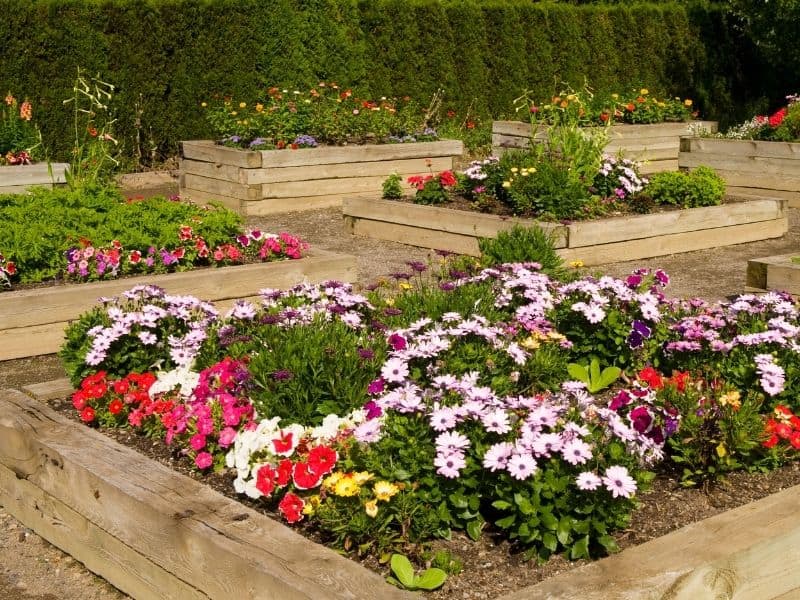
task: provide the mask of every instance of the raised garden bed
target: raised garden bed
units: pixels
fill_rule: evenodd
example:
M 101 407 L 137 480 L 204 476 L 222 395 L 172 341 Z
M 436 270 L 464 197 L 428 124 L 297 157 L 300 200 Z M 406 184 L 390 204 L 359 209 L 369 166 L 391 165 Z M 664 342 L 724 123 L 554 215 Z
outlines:
M 726 180 L 731 193 L 763 197 L 784 198 L 789 200 L 789 206 L 795 208 L 800 207 L 800 143 L 745 140 L 684 137 L 681 142 L 678 164 L 681 169 L 691 169 L 703 165 L 711 167 Z
M 800 296 L 800 263 L 795 262 L 791 259 L 798 257 L 798 253 L 779 255 L 752 259 L 748 261 L 747 267 L 746 286 L 748 291 L 763 291 L 772 290 L 785 291 L 795 296 Z
M 187 141 L 182 143 L 182 157 L 180 171 L 180 195 L 194 201 L 217 200 L 242 214 L 254 216 L 281 212 L 340 206 L 344 198 L 360 194 L 374 195 L 379 192 L 386 177 L 393 173 L 406 175 L 453 169 L 453 159 L 463 154 L 463 143 L 457 140 L 394 144 L 341 146 L 284 150 L 248 151 L 218 145 L 211 141 Z
M 57 352 L 63 341 L 63 332 L 69 321 L 94 306 L 98 298 L 118 295 L 136 285 L 149 284 L 163 287 L 171 294 L 193 294 L 215 302 L 256 296 L 259 289 L 288 287 L 306 279 L 311 282 L 319 282 L 330 279 L 353 281 L 356 277 L 355 257 L 316 250 L 301 259 L 243 265 L 128 278 L 97 282 L 13 291 L 0 294 L 0 361 Z
M 641 170 L 644 174 L 677 169 L 681 136 L 687 135 L 690 126 L 699 126 L 713 132 L 717 130 L 717 123 L 713 121 L 693 121 L 688 123 L 680 122 L 635 125 L 627 124 L 617 124 L 609 127 L 609 143 L 606 148 L 606 152 L 615 155 L 621 151 L 625 158 L 643 162 Z M 494 155 L 500 153 L 509 148 L 527 148 L 531 139 L 531 124 L 515 121 L 494 121 L 492 127 L 492 146 Z
M 51 410 L 41 401 L 65 396 L 70 390 L 65 380 L 26 388 L 32 398 L 14 390 L 0 390 L 0 502 L 17 519 L 137 600 L 155 598 L 270 598 L 408 598 L 413 597 L 384 583 L 379 576 L 231 499 Z M 797 488 L 792 488 L 691 525 L 654 540 L 499 598 L 509 600 L 537 597 L 607 599 L 642 597 L 702 598 L 724 593 L 726 597 L 786 598 L 800 587 L 800 577 L 791 566 L 800 541 L 796 510 Z
M 557 232 L 559 254 L 567 260 L 582 260 L 586 266 L 672 254 L 779 237 L 788 231 L 786 201 L 781 199 L 730 199 L 725 205 L 578 222 L 564 226 L 545 223 L 539 225 Z M 457 210 L 375 199 L 352 198 L 344 200 L 343 211 L 346 230 L 353 234 L 464 254 L 479 256 L 478 239 L 482 237 L 495 237 L 498 231 L 510 229 L 515 223 L 532 224 L 536 222 Z
M 0 194 L 9 194 L 22 193 L 34 186 L 43 186 L 51 189 L 54 185 L 61 185 L 66 184 L 66 172 L 69 166 L 65 163 L 54 163 L 50 165 L 43 163 L 28 165 L 13 165 L 0 167 Z

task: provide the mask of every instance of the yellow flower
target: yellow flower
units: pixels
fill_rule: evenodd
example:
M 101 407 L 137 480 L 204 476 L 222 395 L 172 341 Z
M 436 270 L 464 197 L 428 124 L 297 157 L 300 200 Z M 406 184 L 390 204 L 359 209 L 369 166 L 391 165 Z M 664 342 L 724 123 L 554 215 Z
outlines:
M 247 104 L 244 102 L 240 102 L 239 104 L 239 108 L 246 108 Z
M 389 306 L 394 306 L 395 303 L 394 298 L 386 298 L 385 301 L 386 305 Z
M 407 282 L 403 281 L 398 284 L 398 287 L 402 290 L 409 290 L 413 289 L 413 285 Z
M 399 492 L 398 486 L 392 483 L 385 481 L 377 481 L 373 487 L 373 491 L 377 500 L 384 501 L 389 501 L 391 497 L 392 497 Z
M 336 483 L 333 489 L 333 493 L 338 496 L 345 497 L 351 497 L 356 495 L 360 492 L 360 487 L 352 476 L 348 475 L 345 475 Z
M 378 512 L 377 500 L 370 500 L 365 503 L 365 511 L 368 516 L 372 518 L 376 517 Z
M 724 394 L 720 397 L 718 401 L 720 405 L 724 406 L 729 405 L 735 410 L 737 410 L 741 407 L 740 394 L 737 390 L 733 390 Z
M 534 350 L 540 347 L 540 343 L 537 339 L 531 336 L 521 341 L 520 344 L 523 348 L 530 350 Z
M 618 100 L 619 99 L 619 95 L 620 94 L 615 93 L 611 94 L 611 98 L 614 100 Z
M 581 260 L 574 260 L 569 263 L 569 266 L 576 269 L 584 266 L 584 262 Z
M 335 487 L 338 482 L 342 479 L 343 475 L 341 472 L 337 471 L 327 477 L 323 482 L 323 488 L 332 491 Z
M 319 506 L 320 502 L 319 496 L 315 495 L 308 498 L 304 506 L 303 505 L 302 513 L 307 516 L 312 516 L 315 512 L 317 507 Z
M 502 187 L 507 189 L 511 187 L 511 182 L 509 181 L 503 181 L 502 186 Z
M 577 96 L 574 94 L 570 94 L 565 98 L 569 101 L 572 102 L 576 100 L 577 100 Z
M 640 88 L 640 95 L 643 96 L 647 95 L 649 92 L 646 88 L 642 88 L 641 90 Z
M 259 103 L 258 102 L 255 106 L 255 108 L 256 112 L 260 113 L 262 112 L 264 107 L 263 104 Z
M 236 116 L 238 114 L 237 111 L 231 111 L 230 115 L 232 116 Z
M 365 471 L 363 472 L 356 472 L 351 475 L 358 486 L 362 485 L 373 478 L 373 475 L 370 473 Z
M 207 107 L 207 103 L 206 102 L 202 102 L 201 105 L 201 107 Z
M 520 170 L 516 167 L 512 167 L 511 170 L 512 173 L 516 173 Z
M 716 452 L 717 454 L 720 458 L 724 458 L 726 456 L 727 452 L 726 448 L 724 443 L 720 443 L 716 448 Z
M 687 107 L 691 107 L 693 103 L 693 101 L 692 100 L 687 98 L 684 102 L 684 105 Z

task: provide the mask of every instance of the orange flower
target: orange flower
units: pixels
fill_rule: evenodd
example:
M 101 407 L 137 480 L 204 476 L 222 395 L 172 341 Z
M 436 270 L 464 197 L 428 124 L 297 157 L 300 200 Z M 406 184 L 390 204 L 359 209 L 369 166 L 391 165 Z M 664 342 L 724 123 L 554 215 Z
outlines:
M 12 94 L 9 92 L 5 98 L 5 103 L 9 106 L 13 105 L 16 101 Z
M 633 103 L 628 103 L 625 107 L 627 111 L 632 112 L 634 111 L 636 107 L 635 106 Z
M 32 118 L 32 106 L 30 102 L 26 101 L 20 105 L 20 118 L 26 121 L 30 121 Z

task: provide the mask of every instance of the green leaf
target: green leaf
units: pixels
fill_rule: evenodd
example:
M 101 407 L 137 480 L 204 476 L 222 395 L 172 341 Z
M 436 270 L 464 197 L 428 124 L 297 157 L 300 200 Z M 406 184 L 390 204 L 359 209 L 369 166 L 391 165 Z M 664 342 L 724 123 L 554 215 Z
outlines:
M 558 527 L 558 520 L 549 512 L 542 512 L 539 516 L 541 522 L 548 530 L 555 531 Z
M 468 509 L 468 499 L 460 492 L 455 492 L 450 495 L 449 498 L 450 501 L 453 506 L 458 509 Z
M 400 583 L 405 587 L 409 589 L 413 588 L 415 579 L 413 566 L 406 556 L 399 554 L 393 554 L 390 562 L 391 570 Z
M 619 547 L 615 539 L 608 535 L 604 535 L 599 537 L 597 541 L 603 546 L 608 553 L 615 553 L 619 551 Z
M 423 572 L 422 574 L 414 579 L 414 584 L 415 588 L 430 591 L 437 589 L 443 585 L 447 578 L 447 574 L 444 570 L 434 567 L 432 567 Z
M 568 517 L 562 517 L 558 524 L 557 534 L 558 540 L 561 544 L 566 546 L 571 540 L 572 528 L 571 519 Z
M 549 532 L 545 532 L 542 537 L 542 542 L 543 546 L 552 552 L 556 550 L 558 543 L 556 536 Z
M 600 381 L 600 367 L 599 362 L 595 357 L 591 361 L 589 370 L 590 380 L 592 383 Z
M 491 503 L 491 505 L 495 508 L 499 510 L 505 510 L 509 509 L 513 506 L 510 502 L 503 500 L 497 500 Z
M 481 537 L 483 522 L 479 520 L 473 520 L 468 523 L 466 527 L 466 531 L 468 535 L 473 541 L 477 541 Z
M 588 558 L 589 556 L 588 548 L 589 544 L 589 536 L 584 536 L 575 542 L 572 547 L 570 553 L 570 558 L 574 560 L 581 558 Z
M 535 510 L 529 499 L 525 496 L 519 493 L 514 495 L 514 500 L 520 512 L 525 515 L 531 515 Z
M 622 372 L 621 368 L 614 366 L 609 366 L 604 369 L 596 385 L 603 389 L 610 386 L 612 383 L 618 379 Z
M 575 363 L 570 363 L 567 367 L 568 374 L 574 379 L 588 384 L 590 380 L 589 378 L 589 374 L 585 367 L 579 364 Z
M 495 525 L 503 529 L 507 529 L 513 525 L 516 519 L 516 515 L 511 515 L 506 517 L 505 517 L 495 521 Z

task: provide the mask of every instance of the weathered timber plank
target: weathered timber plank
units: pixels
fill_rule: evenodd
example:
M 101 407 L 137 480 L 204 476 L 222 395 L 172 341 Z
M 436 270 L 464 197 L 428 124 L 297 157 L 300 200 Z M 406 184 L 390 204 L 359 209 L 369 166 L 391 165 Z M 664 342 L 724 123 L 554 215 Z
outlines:
M 460 156 L 463 152 L 463 143 L 459 140 L 440 140 L 442 141 L 393 144 L 365 145 L 357 145 L 333 147 L 308 148 L 297 150 L 268 150 L 260 152 L 263 158 L 262 166 L 266 168 L 273 167 L 282 167 L 355 162 L 362 162 L 419 158 L 433 158 L 439 156 Z
M 34 398 L 40 401 L 47 401 L 55 399 L 64 398 L 68 396 L 73 392 L 73 388 L 68 378 L 63 378 L 57 379 L 29 385 L 22 387 L 22 391 Z
M 747 598 L 763 600 L 780 597 L 800 585 L 800 573 L 794 566 L 799 557 L 797 499 L 800 488 L 796 486 L 687 526 L 664 536 L 625 550 L 620 553 L 555 576 L 540 583 L 503 596 L 496 600 L 529 600 L 535 598 L 546 598 L 550 600 L 624 600 L 636 598 L 655 600 L 696 600 L 710 598 Z M 716 595 L 709 592 L 683 594 L 676 582 L 697 568 L 707 574 L 709 566 L 718 568 L 731 564 L 733 573 L 741 573 L 742 577 L 736 576 L 731 594 Z M 763 580 L 771 576 L 776 581 L 769 583 Z M 776 556 L 778 550 L 785 553 L 781 559 Z
M 208 599 L 207 595 L 163 569 L 157 564 L 108 533 L 65 504 L 25 479 L 19 478 L 10 470 L 0 463 L 0 500 L 7 511 L 12 514 L 27 527 L 83 564 L 92 572 L 99 574 L 116 587 L 137 600 L 161 600 Z
M 381 577 L 308 540 L 259 513 L 225 497 L 198 482 L 145 457 L 91 429 L 80 426 L 20 392 L 6 391 L 0 393 L 0 465 L 62 504 L 172 575 L 215 599 L 245 598 L 310 599 L 409 598 L 413 597 L 384 583 Z
M 345 215 L 345 230 L 354 235 L 397 242 L 414 246 L 438 250 L 445 250 L 459 254 L 474 256 L 480 256 L 477 238 L 473 236 L 430 229 L 417 226 L 411 226 L 395 223 L 368 220 Z
M 240 214 L 245 215 L 244 208 L 246 201 L 240 199 L 199 190 L 186 188 L 182 180 L 179 190 L 179 194 L 181 198 L 198 204 L 206 204 L 210 202 L 217 202 L 230 209 Z
M 64 332 L 69 322 L 63 320 L 62 322 L 6 328 L 0 329 L 0 361 L 54 353 L 60 348 L 64 341 Z
M 354 177 L 381 176 L 385 178 L 390 174 L 395 172 L 401 175 L 428 174 L 432 172 L 436 173 L 453 168 L 453 157 L 435 157 L 428 159 L 424 158 L 363 162 L 328 164 L 308 166 L 286 167 L 272 167 L 243 170 L 241 176 L 241 183 L 252 184 L 291 182 Z
M 146 284 L 157 285 L 176 295 L 191 294 L 203 299 L 214 301 L 250 295 L 265 287 L 279 288 L 293 285 L 305 279 L 315 282 L 327 279 L 345 277 L 352 273 L 351 268 L 354 263 L 353 256 L 314 250 L 303 259 L 250 264 L 218 268 L 210 268 L 156 275 L 148 275 L 98 282 L 5 292 L 0 297 L 0 306 L 3 316 L 2 327 L 8 328 L 59 322 L 76 318 L 84 311 L 94 306 L 98 298 L 116 296 L 137 285 Z
M 795 295 L 800 294 L 800 264 L 788 262 L 784 264 L 771 264 L 767 266 L 766 289 L 785 291 Z
M 331 194 L 344 194 L 348 193 L 359 194 L 370 192 L 377 194 L 381 192 L 383 183 L 387 176 L 373 176 L 369 177 L 358 177 L 318 180 L 262 184 L 261 197 L 268 200 L 274 198 L 289 198 L 321 196 Z M 407 192 L 413 189 L 404 179 L 400 185 L 403 190 Z
M 288 198 L 274 198 L 255 201 L 248 201 L 244 203 L 244 210 L 248 216 L 261 216 L 279 213 L 294 212 L 324 208 L 341 207 L 344 199 L 353 198 L 354 193 L 344 193 L 342 194 L 329 194 L 322 196 L 304 196 Z M 375 193 L 369 193 L 368 197 L 374 197 Z
M 690 125 L 697 124 L 713 132 L 717 131 L 717 121 L 693 121 L 686 122 L 647 124 L 616 124 L 605 128 L 611 138 L 633 139 L 666 136 L 673 136 L 678 137 L 688 135 Z M 531 124 L 518 121 L 492 121 L 492 133 L 503 135 L 519 137 L 531 137 Z M 545 126 L 540 125 L 538 129 L 542 130 Z
M 202 190 L 209 194 L 218 194 L 223 196 L 245 200 L 255 200 L 261 198 L 261 193 L 260 186 L 255 185 L 251 186 L 239 183 L 237 183 L 187 173 L 183 175 L 183 182 L 186 188 L 197 190 Z
M 36 183 L 38 184 L 33 184 L 13 186 L 4 186 L 0 187 L 0 194 L 23 194 L 29 191 L 34 187 L 39 187 L 47 189 L 51 189 L 54 187 L 49 183 Z
M 783 201 L 765 199 L 745 202 L 734 202 L 718 206 L 703 207 L 644 215 L 636 215 L 572 223 L 568 227 L 569 248 L 575 248 L 652 237 L 656 234 L 661 235 L 716 228 L 753 222 L 772 220 L 784 216 Z
M 732 186 L 728 185 L 727 190 L 729 194 L 744 198 L 761 198 L 768 197 L 788 200 L 788 208 L 798 208 L 800 201 L 800 192 L 795 192 L 783 190 L 775 190 L 757 187 Z
M 766 189 L 772 189 L 792 192 L 796 192 L 800 191 L 800 176 L 796 177 L 765 173 L 760 174 L 754 173 L 743 173 L 738 171 L 721 169 L 714 169 L 729 185 L 737 187 L 752 186 L 757 186 Z
M 245 184 L 250 182 L 244 181 L 241 173 L 249 170 L 239 166 L 180 158 L 180 174 L 191 174 L 213 179 L 217 179 L 234 183 L 240 183 Z
M 773 158 L 800 158 L 800 143 L 778 142 L 708 138 L 681 137 L 681 153 L 689 153 L 712 154 L 716 156 L 757 156 Z
M 566 243 L 566 228 L 560 225 L 532 220 L 498 216 L 466 211 L 419 205 L 405 202 L 390 201 L 365 198 L 354 198 L 344 200 L 343 215 L 375 222 L 379 221 L 404 225 L 425 227 L 445 232 L 476 237 L 495 237 L 499 231 L 509 230 L 515 225 L 532 226 L 536 225 L 548 231 L 554 232 L 557 236 L 556 247 L 564 247 Z
M 70 165 L 63 163 L 52 163 L 49 168 L 47 163 L 39 163 L 31 165 L 13 165 L 0 167 L 0 188 L 37 185 L 42 185 L 61 184 L 66 183 L 66 171 Z M 52 168 L 52 176 L 51 178 L 50 167 Z
M 679 159 L 681 167 L 694 168 L 702 165 L 724 170 L 745 172 L 759 174 L 768 173 L 791 177 L 800 177 L 800 154 L 795 158 L 788 158 L 768 157 L 752 155 L 747 156 L 741 155 L 719 155 L 707 153 L 684 152 Z
M 665 235 L 655 235 L 649 238 L 575 248 L 558 249 L 558 254 L 566 260 L 581 260 L 587 265 L 596 265 L 693 251 L 780 237 L 788 231 L 788 217 L 778 219 L 706 230 Z
M 494 133 L 496 134 L 492 134 L 492 140 L 493 154 L 495 154 L 497 148 L 513 148 L 524 149 L 529 147 L 531 137 L 513 136 Z
M 672 171 L 678 170 L 678 162 L 677 158 L 673 158 L 669 159 L 664 159 L 654 160 L 650 159 L 643 161 L 640 166 L 639 170 L 642 175 L 648 175 L 659 172 Z
M 249 168 L 257 168 L 262 166 L 260 153 L 252 151 L 225 147 L 208 140 L 181 141 L 182 155 L 184 158 Z

